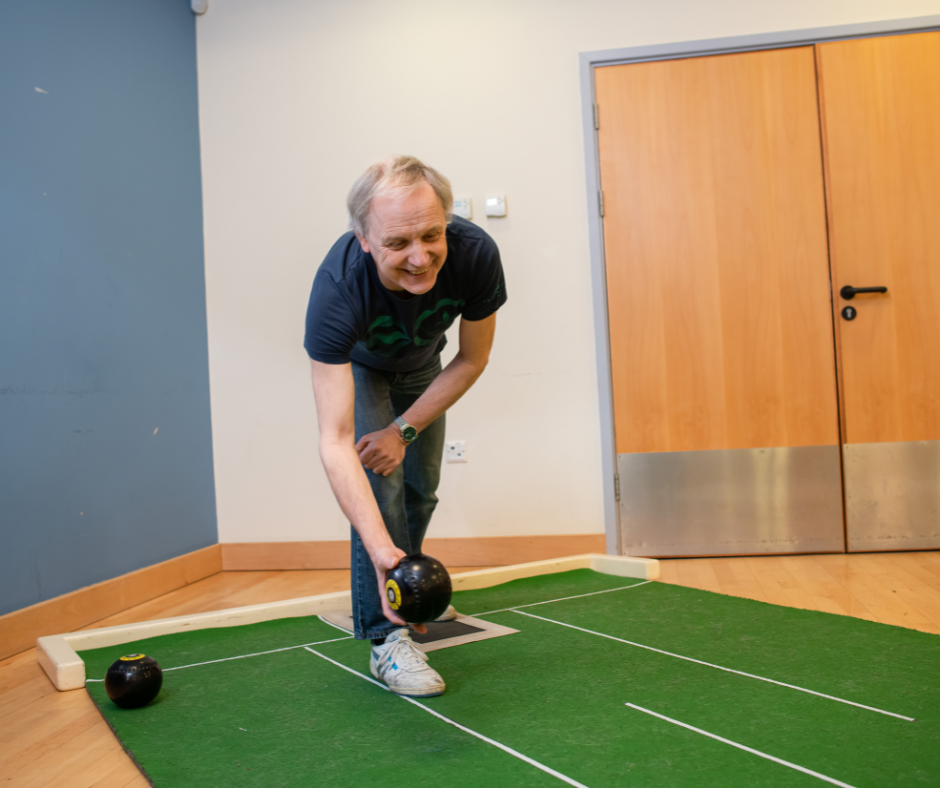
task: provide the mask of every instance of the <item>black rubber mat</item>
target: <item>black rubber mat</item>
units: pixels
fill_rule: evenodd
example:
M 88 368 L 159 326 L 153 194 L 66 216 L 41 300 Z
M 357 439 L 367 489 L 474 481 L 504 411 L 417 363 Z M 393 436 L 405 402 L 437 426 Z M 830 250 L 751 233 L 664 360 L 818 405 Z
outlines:
M 427 630 L 427 634 L 420 634 L 411 629 L 410 637 L 414 642 L 424 644 L 484 631 L 480 628 L 455 620 L 442 622 L 430 622 L 426 624 Z

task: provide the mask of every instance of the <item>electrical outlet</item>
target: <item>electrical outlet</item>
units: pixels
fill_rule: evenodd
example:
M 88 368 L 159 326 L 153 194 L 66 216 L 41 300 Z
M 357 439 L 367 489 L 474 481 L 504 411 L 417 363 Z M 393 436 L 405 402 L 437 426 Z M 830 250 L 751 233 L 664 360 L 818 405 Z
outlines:
M 462 440 L 456 441 L 446 441 L 445 450 L 446 459 L 448 463 L 467 463 L 467 459 L 466 442 Z

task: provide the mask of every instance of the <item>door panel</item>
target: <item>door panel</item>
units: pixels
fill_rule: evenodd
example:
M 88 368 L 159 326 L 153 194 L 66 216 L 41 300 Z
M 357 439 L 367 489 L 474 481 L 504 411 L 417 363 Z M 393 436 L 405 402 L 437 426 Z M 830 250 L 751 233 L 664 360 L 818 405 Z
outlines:
M 828 43 L 817 46 L 828 181 L 833 286 L 836 293 L 844 286 L 887 286 L 887 293 L 835 299 L 836 314 L 849 304 L 857 309 L 857 317 L 850 321 L 838 318 L 844 432 L 848 542 L 850 550 L 940 547 L 940 476 L 929 460 L 940 452 L 940 335 L 936 316 L 940 300 L 940 32 Z
M 621 501 L 622 541 L 626 554 L 666 556 L 843 551 L 841 484 L 838 445 L 824 446 L 639 453 L 618 455 Z M 839 526 L 818 528 L 820 522 Z
M 636 452 L 838 444 L 824 196 L 812 47 L 601 68 L 595 71 L 600 117 L 601 178 L 605 204 L 604 227 L 618 452 Z
M 940 441 L 908 441 L 844 445 L 846 519 L 849 524 L 849 551 L 886 551 L 902 549 L 936 549 L 940 542 L 938 527 L 940 520 Z
M 725 463 L 725 503 L 737 511 L 745 511 L 750 499 L 760 498 L 761 468 L 720 453 L 748 449 L 820 448 L 830 478 L 838 478 L 838 453 L 826 450 L 839 444 L 823 179 L 813 48 L 790 49 L 598 68 L 594 76 L 600 120 L 599 138 L 616 441 L 621 464 L 654 466 L 674 484 L 696 460 L 682 454 L 706 451 L 713 462 Z M 716 552 L 783 552 L 844 549 L 840 487 L 805 487 L 803 503 L 772 508 L 759 527 L 747 517 L 729 520 L 712 507 L 713 517 L 694 521 L 699 544 L 727 545 Z M 657 531 L 656 521 L 632 515 L 630 511 L 656 511 L 655 492 L 622 479 L 632 496 L 622 524 L 625 549 L 637 555 L 674 554 L 674 540 Z M 798 526 L 814 534 L 814 548 L 794 530 Z M 798 522 L 795 512 L 815 511 L 818 517 Z M 787 459 L 790 464 L 808 462 L 811 451 Z

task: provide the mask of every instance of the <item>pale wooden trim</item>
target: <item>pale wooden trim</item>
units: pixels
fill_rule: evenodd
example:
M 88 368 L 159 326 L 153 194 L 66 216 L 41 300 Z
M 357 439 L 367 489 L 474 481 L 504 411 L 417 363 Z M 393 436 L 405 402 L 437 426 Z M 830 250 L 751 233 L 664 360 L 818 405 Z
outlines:
M 583 568 L 589 568 L 601 573 L 625 577 L 653 580 L 659 578 L 659 563 L 656 559 L 622 556 L 610 556 L 602 554 L 586 554 L 568 557 L 473 571 L 452 575 L 454 591 L 471 590 L 488 587 L 513 580 Z
M 222 571 L 221 552 L 218 545 L 212 545 L 175 558 L 0 616 L 0 660 L 32 647 L 38 637 L 67 630 L 74 630 Z
M 64 691 L 83 687 L 85 682 L 84 664 L 75 649 L 90 649 L 110 646 L 182 631 L 241 625 L 282 618 L 314 615 L 331 611 L 344 611 L 351 605 L 350 592 L 339 592 L 184 616 L 42 637 L 37 640 L 38 660 L 57 689 Z M 588 554 L 571 557 L 455 574 L 452 578 L 455 591 L 483 588 L 521 578 L 567 571 L 580 568 L 590 568 L 602 573 L 641 579 L 655 579 L 659 577 L 659 562 L 655 559 Z
M 605 552 L 605 534 L 578 534 L 572 535 L 475 537 L 453 538 L 429 538 L 424 541 L 423 550 L 448 566 L 494 566 L 546 560 L 581 553 Z M 338 541 L 227 543 L 221 545 L 223 571 L 346 569 L 350 568 L 350 546 L 348 540 Z

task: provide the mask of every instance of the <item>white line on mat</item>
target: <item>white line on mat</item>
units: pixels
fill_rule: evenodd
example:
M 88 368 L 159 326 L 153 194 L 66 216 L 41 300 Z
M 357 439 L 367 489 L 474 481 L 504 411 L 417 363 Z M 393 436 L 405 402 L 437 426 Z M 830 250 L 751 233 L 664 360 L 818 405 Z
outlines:
M 318 645 L 352 639 L 352 635 L 347 637 L 326 640 L 305 644 L 249 654 L 240 655 L 187 665 L 161 669 L 166 672 L 199 666 L 234 660 L 258 656 L 303 648 L 314 645 Z M 105 679 L 86 679 L 86 683 L 91 682 L 101 682 Z
M 622 643 L 720 670 L 767 682 L 839 702 L 886 715 L 913 722 L 914 718 L 869 706 L 795 685 L 756 675 L 681 655 L 631 641 L 619 638 L 603 633 L 590 630 L 556 620 L 546 618 L 518 610 L 514 610 L 517 614 L 530 617 Z
M 337 630 L 349 633 L 349 631 L 325 619 L 322 615 L 317 615 L 318 619 L 329 626 L 330 626 Z M 309 645 L 314 645 L 313 643 Z
M 511 748 L 462 725 L 451 719 L 437 712 L 412 698 L 401 695 L 399 697 L 424 710 L 443 721 L 487 743 L 492 745 L 517 758 L 551 775 L 576 788 L 588 788 L 581 783 L 525 755 Z M 309 647 L 305 647 L 308 651 L 337 666 L 379 687 L 384 690 L 389 691 L 387 686 L 363 674 L 336 661 Z
M 567 597 L 522 605 L 501 609 L 472 614 L 470 617 L 479 617 L 492 614 L 504 612 L 513 612 L 521 608 L 543 605 L 558 602 L 585 597 L 608 593 L 616 591 L 627 590 L 652 582 L 651 580 L 648 580 L 627 586 L 601 590 Z
M 631 703 L 624 704 L 629 707 L 706 736 L 758 756 L 820 779 L 843 788 L 854 788 L 854 786 L 785 760 L 735 742 L 685 723 Z

